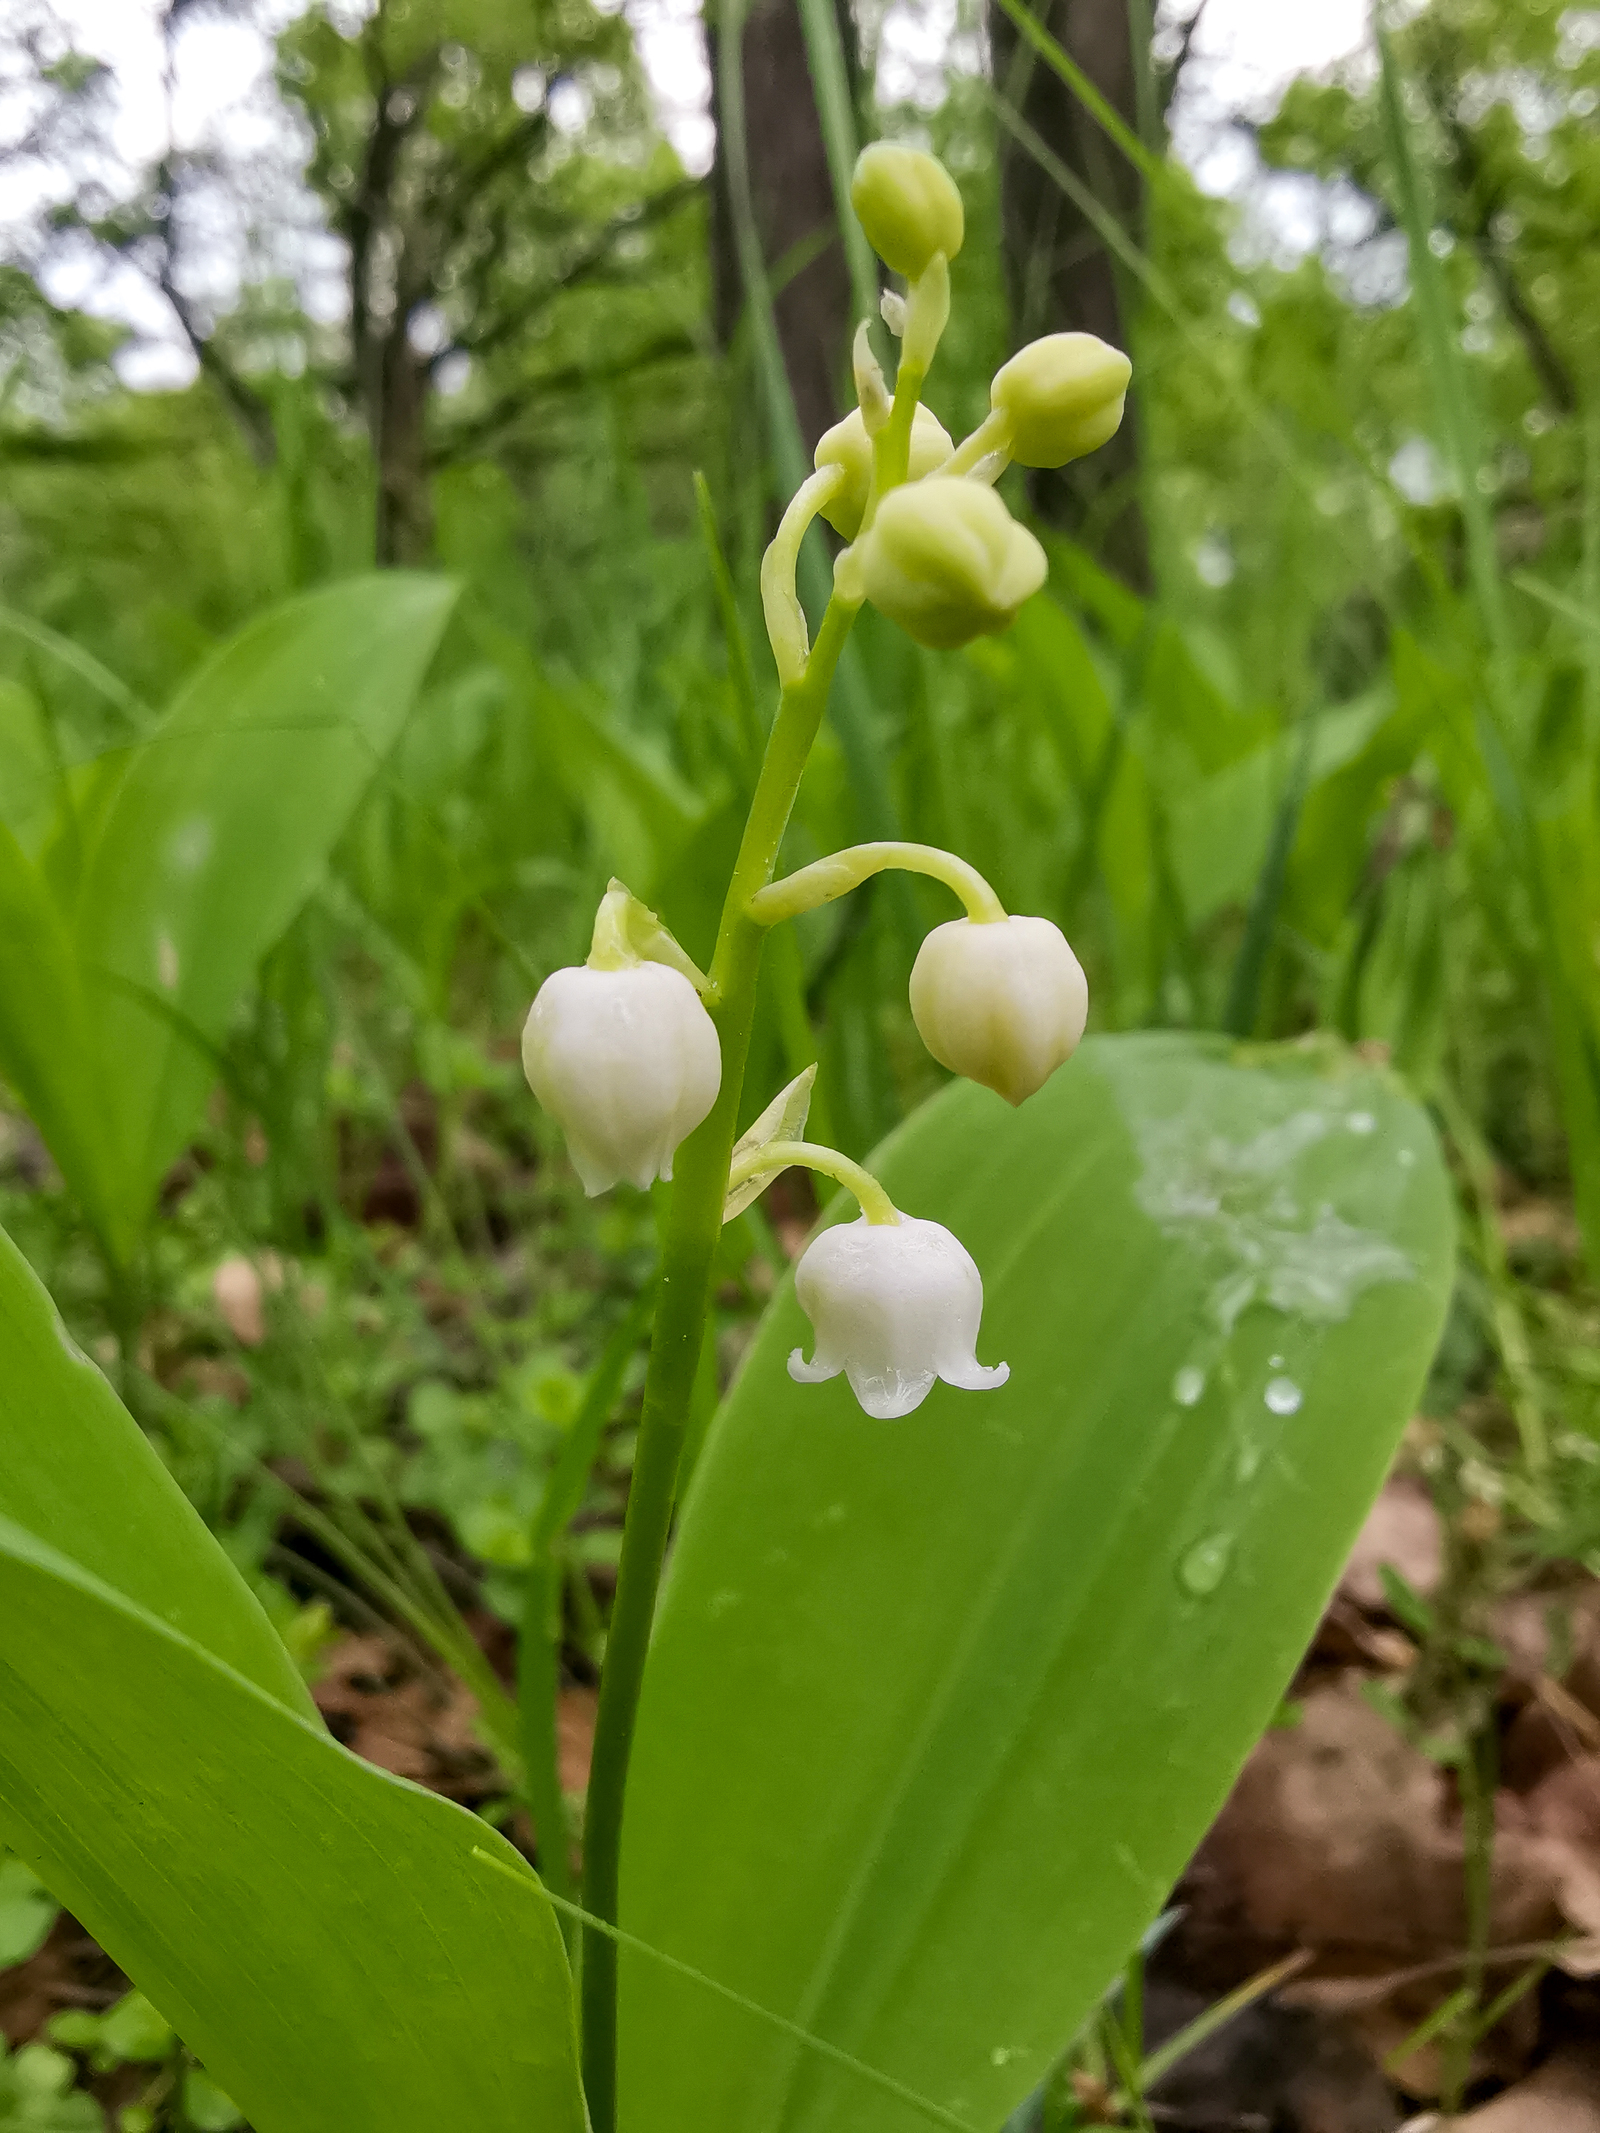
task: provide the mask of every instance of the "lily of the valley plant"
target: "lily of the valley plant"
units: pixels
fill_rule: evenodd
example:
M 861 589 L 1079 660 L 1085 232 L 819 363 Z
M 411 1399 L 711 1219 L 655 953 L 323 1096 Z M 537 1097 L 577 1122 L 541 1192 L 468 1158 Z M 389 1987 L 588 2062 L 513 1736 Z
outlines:
M 928 1051 L 945 1066 L 1020 1105 L 1072 1054 L 1085 1028 L 1088 990 L 1074 951 L 1048 919 L 1008 915 L 992 887 L 957 855 L 907 842 L 858 845 L 774 882 L 779 851 L 844 641 L 867 600 L 924 645 L 945 650 L 1004 629 L 1046 579 L 1045 553 L 992 486 L 1008 464 L 1056 467 L 1102 444 L 1117 430 L 1130 373 L 1128 358 L 1087 334 L 1054 334 L 1027 347 L 995 376 L 989 417 L 958 447 L 920 401 L 950 306 L 948 267 L 964 239 L 961 197 L 940 163 L 918 152 L 877 143 L 859 159 L 851 198 L 872 245 L 906 290 L 884 297 L 884 319 L 902 346 L 892 394 L 859 327 L 854 356 L 859 408 L 827 434 L 763 561 L 761 595 L 782 691 L 706 974 L 699 971 L 654 916 L 615 882 L 600 905 L 588 964 L 554 972 L 534 1001 L 524 1036 L 524 1063 L 534 1093 L 559 1122 L 586 1190 L 671 1180 L 660 1289 L 601 1695 L 584 1834 L 583 1909 L 596 1921 L 617 1921 L 620 1840 L 629 1756 L 690 1404 L 708 1319 L 715 1247 L 723 1223 L 784 1167 L 804 1165 L 844 1185 L 860 1203 L 860 1220 L 818 1234 L 796 1266 L 796 1293 L 815 1330 L 812 1360 L 795 1351 L 790 1374 L 807 1384 L 843 1375 L 869 1417 L 907 1416 L 938 1379 L 974 1391 L 1004 1384 L 1008 1368 L 978 1361 L 982 1274 L 960 1241 L 939 1224 L 896 1209 L 877 1180 L 838 1152 L 803 1141 L 805 1089 L 784 1091 L 736 1146 L 760 958 L 767 929 L 847 893 L 886 867 L 923 873 L 948 885 L 966 913 L 928 935 L 911 974 L 910 1010 Z M 583 2078 L 595 2133 L 614 2133 L 616 2080 L 616 1945 L 606 1933 L 586 1928 L 580 1953 Z M 794 586 L 800 543 L 819 514 L 847 540 L 814 645 Z

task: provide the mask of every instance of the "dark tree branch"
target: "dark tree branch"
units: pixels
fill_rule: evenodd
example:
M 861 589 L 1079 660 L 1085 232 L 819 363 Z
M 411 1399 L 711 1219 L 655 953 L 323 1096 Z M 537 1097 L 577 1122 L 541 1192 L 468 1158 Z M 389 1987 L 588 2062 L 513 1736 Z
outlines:
M 1472 210 L 1471 241 L 1483 267 L 1494 284 L 1503 307 L 1524 344 L 1525 351 L 1547 397 L 1563 415 L 1571 416 L 1579 406 L 1578 394 L 1570 373 L 1544 326 L 1527 301 L 1510 259 L 1493 232 L 1493 221 L 1503 202 L 1503 190 L 1489 194 L 1477 145 L 1469 129 L 1455 116 L 1442 113 L 1431 80 L 1428 94 L 1455 150 L 1464 195 Z
M 654 197 L 640 210 L 615 218 L 561 273 L 529 293 L 519 306 L 505 312 L 479 333 L 466 332 L 456 338 L 453 349 L 480 357 L 517 335 L 560 294 L 597 277 L 610 262 L 618 240 L 663 220 L 701 191 L 697 181 L 687 181 Z
M 499 397 L 483 414 L 436 444 L 429 453 L 429 467 L 436 470 L 478 452 L 512 426 L 536 399 L 632 377 L 660 363 L 703 353 L 687 333 L 675 332 L 657 338 L 622 361 L 606 366 L 575 364 L 527 381 Z

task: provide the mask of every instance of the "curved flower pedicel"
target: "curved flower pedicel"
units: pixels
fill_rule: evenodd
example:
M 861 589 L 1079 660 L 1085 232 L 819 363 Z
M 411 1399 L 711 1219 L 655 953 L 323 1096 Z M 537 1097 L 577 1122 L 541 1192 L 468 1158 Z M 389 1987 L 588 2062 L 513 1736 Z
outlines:
M 975 1351 L 983 1300 L 981 1275 L 972 1257 L 950 1231 L 935 1222 L 902 1215 L 891 1223 L 873 1223 L 864 1215 L 855 1222 L 824 1231 L 807 1248 L 795 1269 L 796 1296 L 815 1330 L 814 1355 L 808 1363 L 797 1348 L 788 1359 L 789 1374 L 798 1383 L 813 1384 L 844 1374 L 865 1413 L 879 1419 L 902 1418 L 920 1405 L 937 1379 L 966 1390 L 994 1389 L 1008 1381 L 1009 1365 L 980 1366 Z

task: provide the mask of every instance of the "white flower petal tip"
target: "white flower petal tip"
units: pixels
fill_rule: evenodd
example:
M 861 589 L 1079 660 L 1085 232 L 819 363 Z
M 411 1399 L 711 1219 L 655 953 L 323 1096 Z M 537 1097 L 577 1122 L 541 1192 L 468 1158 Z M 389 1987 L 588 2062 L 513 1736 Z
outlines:
M 536 1098 L 564 1129 L 570 1156 L 588 1195 L 594 1197 L 623 1180 L 645 1189 L 658 1177 L 671 1180 L 674 1151 L 712 1109 L 721 1083 L 721 1055 L 716 1030 L 689 978 L 665 964 L 647 961 L 625 968 L 605 971 L 585 965 L 558 969 L 541 987 L 523 1029 L 522 1054 L 526 1076 Z
M 902 1215 L 897 1223 L 872 1225 L 863 1218 L 824 1232 L 810 1244 L 795 1269 L 796 1295 L 815 1332 L 814 1357 L 808 1364 L 798 1348 L 789 1356 L 789 1373 L 797 1383 L 816 1384 L 844 1373 L 862 1409 L 877 1420 L 903 1417 L 922 1404 L 937 1378 L 963 1390 L 993 1389 L 1007 1382 L 1009 1366 L 982 1367 L 975 1355 L 983 1298 L 980 1270 L 960 1242 L 939 1223 Z
M 1077 1048 L 1087 1021 L 1088 991 L 1083 968 L 1058 927 L 1043 917 L 1017 915 L 993 922 L 954 920 L 932 930 L 923 941 L 910 979 L 910 1003 L 915 1023 L 931 1055 L 955 1073 L 993 1089 L 1015 1106 L 1034 1093 Z
M 789 1375 L 794 1382 L 809 1385 L 827 1382 L 840 1374 L 843 1365 L 815 1360 L 809 1363 L 804 1360 L 802 1348 L 796 1347 L 789 1355 L 787 1366 Z

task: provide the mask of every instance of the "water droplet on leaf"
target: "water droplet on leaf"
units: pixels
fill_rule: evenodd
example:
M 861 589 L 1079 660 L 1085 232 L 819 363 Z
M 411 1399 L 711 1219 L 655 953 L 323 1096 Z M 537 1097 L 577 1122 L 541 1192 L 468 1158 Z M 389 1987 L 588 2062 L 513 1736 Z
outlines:
M 1226 1576 L 1230 1565 L 1233 1547 L 1232 1536 L 1217 1533 L 1194 1545 L 1183 1557 L 1178 1567 L 1179 1581 L 1188 1592 L 1198 1597 L 1208 1596 L 1216 1591 Z
M 1203 1395 L 1206 1382 L 1205 1372 L 1196 1364 L 1186 1365 L 1177 1372 L 1172 1387 L 1172 1396 L 1176 1403 L 1185 1408 L 1194 1407 Z
M 1293 1380 L 1286 1377 L 1275 1377 L 1268 1382 L 1264 1395 L 1265 1404 L 1272 1413 L 1283 1416 L 1293 1415 L 1300 1409 L 1303 1399 L 1303 1391 Z
M 1348 1114 L 1346 1120 L 1347 1130 L 1353 1134 L 1364 1136 L 1369 1135 L 1376 1131 L 1378 1122 L 1375 1115 L 1369 1111 L 1361 1110 Z

